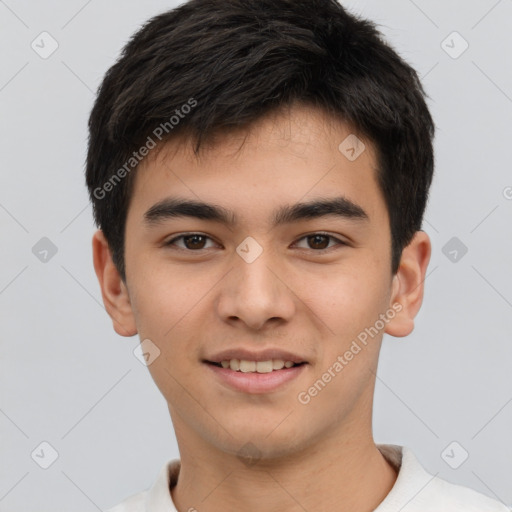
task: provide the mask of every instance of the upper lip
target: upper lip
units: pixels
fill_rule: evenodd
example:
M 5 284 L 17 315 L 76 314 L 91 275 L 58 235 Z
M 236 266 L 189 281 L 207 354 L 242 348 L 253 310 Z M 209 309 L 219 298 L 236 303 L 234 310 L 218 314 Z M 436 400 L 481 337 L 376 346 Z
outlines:
M 303 357 L 278 348 L 270 348 L 259 351 L 252 351 L 241 348 L 234 348 L 232 349 L 227 349 L 217 353 L 205 359 L 205 361 L 217 363 L 224 361 L 234 359 L 253 361 L 260 361 L 277 360 L 290 361 L 297 364 L 300 363 L 307 362 Z

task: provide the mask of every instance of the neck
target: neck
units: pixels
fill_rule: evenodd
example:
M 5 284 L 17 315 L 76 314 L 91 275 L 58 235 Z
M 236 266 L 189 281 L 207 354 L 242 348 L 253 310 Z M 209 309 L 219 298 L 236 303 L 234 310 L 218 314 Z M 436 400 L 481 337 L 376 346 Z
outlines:
M 195 509 L 204 512 L 218 512 L 239 509 L 249 512 L 265 510 L 269 512 L 317 512 L 334 508 L 340 512 L 372 512 L 384 499 L 396 481 L 397 473 L 378 450 L 370 433 L 364 435 L 344 436 L 340 442 L 340 437 L 327 434 L 319 441 L 293 453 L 271 458 L 263 457 L 250 463 L 243 464 L 236 455 L 205 445 L 192 453 L 189 448 L 199 444 L 186 442 L 187 449 L 181 450 L 181 466 L 177 484 L 170 492 L 177 509 L 181 512 Z M 178 428 L 176 434 L 180 443 L 180 437 Z

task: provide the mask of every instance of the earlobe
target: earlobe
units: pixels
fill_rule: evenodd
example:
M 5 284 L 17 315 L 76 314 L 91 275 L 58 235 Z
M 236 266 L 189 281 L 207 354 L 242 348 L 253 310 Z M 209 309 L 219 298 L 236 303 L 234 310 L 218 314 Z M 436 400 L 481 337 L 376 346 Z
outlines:
M 409 335 L 414 330 L 414 319 L 420 309 L 423 299 L 425 276 L 431 254 L 431 244 L 429 236 L 424 231 L 417 231 L 409 245 L 403 250 L 399 268 L 393 279 L 393 286 L 390 307 L 394 304 L 399 304 L 401 308 L 394 318 L 387 323 L 385 332 L 391 336 L 402 337 Z M 395 310 L 399 309 L 395 305 Z
M 120 275 L 112 259 L 110 249 L 103 233 L 100 229 L 93 234 L 92 243 L 94 268 L 100 285 L 103 301 L 106 310 L 112 320 L 114 329 L 119 335 L 129 337 L 137 334 L 137 330 L 128 292 L 127 288 Z

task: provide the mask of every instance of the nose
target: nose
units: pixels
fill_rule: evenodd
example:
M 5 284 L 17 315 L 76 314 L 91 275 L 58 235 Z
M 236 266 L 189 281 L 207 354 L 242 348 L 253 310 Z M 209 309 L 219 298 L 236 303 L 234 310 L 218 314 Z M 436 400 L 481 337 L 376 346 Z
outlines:
M 236 254 L 234 258 L 234 267 L 222 282 L 222 286 L 217 303 L 217 313 L 224 322 L 235 323 L 243 323 L 252 330 L 262 330 L 267 323 L 275 325 L 289 321 L 295 312 L 296 307 L 294 293 L 286 282 L 286 277 L 280 265 L 268 252 L 264 251 L 256 260 L 249 263 Z

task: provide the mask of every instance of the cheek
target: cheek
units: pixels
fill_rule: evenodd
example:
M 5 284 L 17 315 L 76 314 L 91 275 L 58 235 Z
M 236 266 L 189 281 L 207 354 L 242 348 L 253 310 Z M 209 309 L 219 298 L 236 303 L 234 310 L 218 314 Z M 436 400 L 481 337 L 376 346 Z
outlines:
M 214 276 L 203 278 L 191 269 L 184 267 L 180 268 L 176 265 L 171 265 L 167 262 L 157 262 L 153 260 L 142 268 L 137 274 L 137 280 L 134 287 L 135 291 L 132 305 L 141 336 L 152 337 L 164 341 L 173 336 L 176 330 L 191 317 L 195 315 L 198 307 L 204 299 L 214 280 Z
M 389 292 L 381 277 L 365 268 L 358 272 L 345 270 L 341 268 L 331 270 L 322 277 L 316 275 L 310 279 L 303 279 L 301 298 L 304 302 L 324 324 L 323 329 L 327 329 L 331 336 L 335 336 L 339 341 L 349 342 L 363 330 L 374 323 L 386 306 L 386 297 Z
M 183 386 L 188 387 L 196 377 L 200 358 L 198 341 L 204 336 L 204 315 L 209 314 L 205 309 L 206 304 L 200 300 L 204 293 L 200 293 L 193 287 L 182 286 L 179 281 L 166 286 L 162 283 L 157 285 L 150 294 L 144 296 L 144 300 L 137 302 L 137 314 L 139 331 L 141 339 L 149 338 L 160 350 L 159 356 L 148 368 L 154 381 L 169 403 L 182 400 Z

